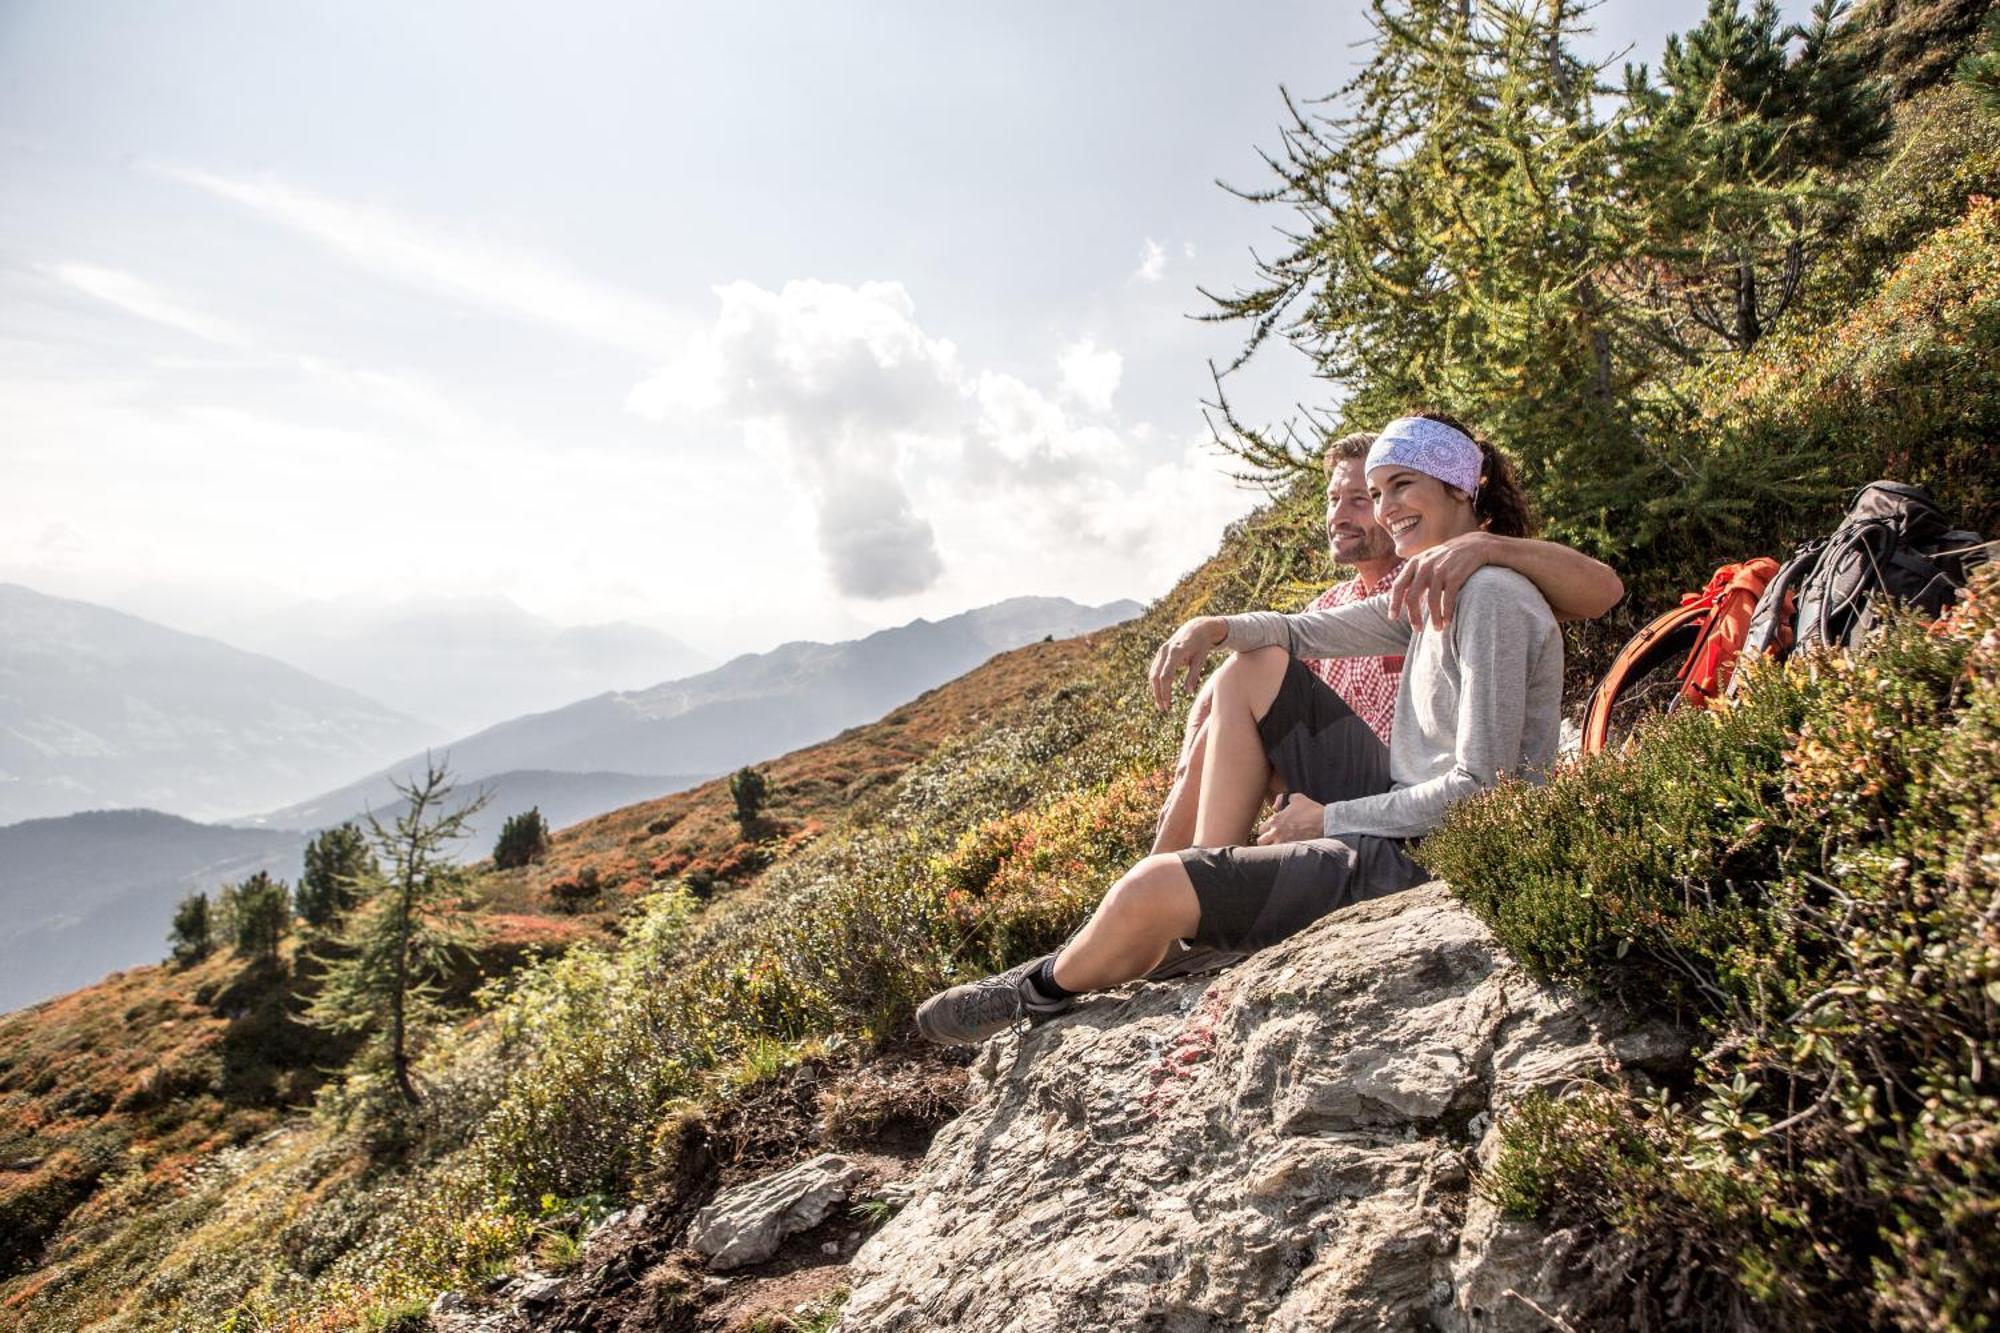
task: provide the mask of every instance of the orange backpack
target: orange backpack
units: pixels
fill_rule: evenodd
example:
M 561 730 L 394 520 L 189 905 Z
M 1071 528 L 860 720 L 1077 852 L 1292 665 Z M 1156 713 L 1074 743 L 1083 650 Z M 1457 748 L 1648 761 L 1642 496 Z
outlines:
M 1679 688 L 1669 707 L 1683 703 L 1705 705 L 1729 687 L 1756 603 L 1780 566 L 1772 557 L 1760 557 L 1720 567 L 1703 590 L 1685 595 L 1680 605 L 1653 620 L 1624 646 L 1590 698 L 1583 728 L 1582 749 L 1587 755 L 1601 752 L 1607 743 L 1614 705 L 1635 683 L 1665 663 L 1680 659 L 1673 677 Z

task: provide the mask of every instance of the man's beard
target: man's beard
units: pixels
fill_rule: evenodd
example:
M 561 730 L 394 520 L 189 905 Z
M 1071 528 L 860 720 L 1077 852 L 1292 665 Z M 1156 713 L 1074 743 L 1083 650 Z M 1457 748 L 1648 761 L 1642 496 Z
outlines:
M 1371 532 L 1363 532 L 1351 537 L 1330 536 L 1330 549 L 1333 561 L 1338 564 L 1350 566 L 1367 561 L 1385 559 L 1393 555 L 1393 543 L 1385 530 L 1378 528 Z

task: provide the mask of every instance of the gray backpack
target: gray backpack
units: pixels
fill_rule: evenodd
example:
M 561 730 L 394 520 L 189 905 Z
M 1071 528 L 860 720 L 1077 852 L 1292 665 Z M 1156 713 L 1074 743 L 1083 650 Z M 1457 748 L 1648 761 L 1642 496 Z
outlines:
M 1880 619 L 1888 602 L 1901 602 L 1933 617 L 1951 603 L 1985 553 L 1979 534 L 1954 529 L 1925 487 L 1880 480 L 1863 488 L 1846 517 L 1829 537 L 1800 546 L 1768 583 L 1753 612 L 1742 651 L 1744 658 L 1765 654 L 1781 658 L 1797 647 L 1857 645 Z

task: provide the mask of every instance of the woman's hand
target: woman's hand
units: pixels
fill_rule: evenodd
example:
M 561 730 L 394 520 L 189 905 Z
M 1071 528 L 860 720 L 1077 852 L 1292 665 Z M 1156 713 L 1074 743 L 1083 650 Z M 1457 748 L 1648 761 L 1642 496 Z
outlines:
M 1227 627 L 1222 617 L 1199 617 L 1183 624 L 1157 650 L 1150 669 L 1149 677 L 1156 704 L 1163 710 L 1170 704 L 1175 679 L 1184 675 L 1186 688 L 1191 694 L 1196 691 L 1202 664 L 1226 637 Z
M 1442 629 L 1449 624 L 1460 589 L 1473 572 L 1493 561 L 1494 536 L 1482 531 L 1463 534 L 1412 555 L 1398 571 L 1390 587 L 1388 612 L 1392 619 L 1405 619 L 1414 626 Z
M 1323 805 L 1299 794 L 1291 794 L 1280 798 L 1281 803 L 1270 818 L 1259 827 L 1257 843 L 1263 845 L 1309 840 L 1323 836 Z

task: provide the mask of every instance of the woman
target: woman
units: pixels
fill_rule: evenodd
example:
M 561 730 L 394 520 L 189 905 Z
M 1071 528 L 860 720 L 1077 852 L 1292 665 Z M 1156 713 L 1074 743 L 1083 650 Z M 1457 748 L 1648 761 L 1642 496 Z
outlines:
M 1060 1013 L 1077 995 L 1146 976 L 1181 939 L 1229 951 L 1252 951 L 1287 937 L 1339 906 L 1413 886 L 1426 876 L 1407 854 L 1407 844 L 1434 829 L 1451 806 L 1508 774 L 1533 775 L 1546 767 L 1557 749 L 1563 653 L 1554 617 L 1533 584 L 1512 570 L 1487 566 L 1466 579 L 1450 624 L 1411 624 L 1390 615 L 1387 594 L 1329 611 L 1197 618 L 1183 625 L 1157 652 L 1150 674 L 1156 701 L 1165 708 L 1177 677 L 1193 688 L 1207 655 L 1220 647 L 1235 654 L 1217 673 L 1200 795 L 1204 825 L 1245 843 L 1275 771 L 1287 794 L 1250 846 L 1216 846 L 1147 857 L 1112 888 L 1084 928 L 1059 953 L 932 996 L 917 1012 L 919 1030 L 935 1042 L 973 1044 L 1027 1016 Z M 1443 413 L 1424 413 L 1391 421 L 1368 451 L 1366 471 L 1377 518 L 1404 559 L 1483 527 L 1506 536 L 1526 533 L 1526 506 L 1503 456 Z M 1389 748 L 1297 659 L 1395 654 L 1406 657 Z

